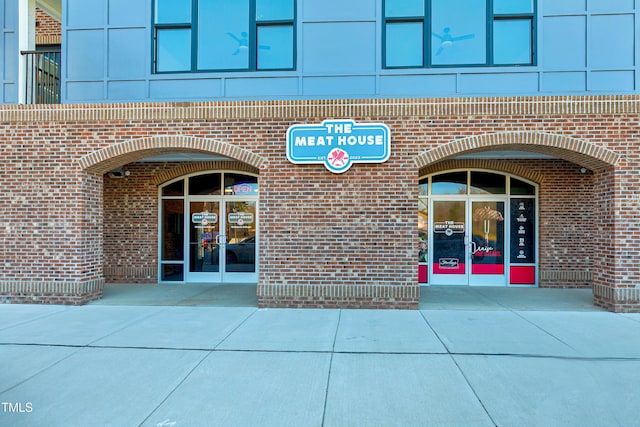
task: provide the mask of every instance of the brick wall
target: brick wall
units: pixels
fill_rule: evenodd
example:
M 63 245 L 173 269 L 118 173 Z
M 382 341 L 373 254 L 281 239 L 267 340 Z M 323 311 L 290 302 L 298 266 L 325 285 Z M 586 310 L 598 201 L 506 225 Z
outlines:
M 608 290 L 620 286 L 631 289 L 625 308 L 632 309 L 640 274 L 634 263 L 639 251 L 633 243 L 637 225 L 614 231 L 614 243 L 598 230 L 593 238 L 591 231 L 601 225 L 597 203 L 606 204 L 614 222 L 633 218 L 639 207 L 635 192 L 639 188 L 636 150 L 640 98 L 526 98 L 455 100 L 306 101 L 78 106 L 0 107 L 0 143 L 3 192 L 0 196 L 0 260 L 0 294 L 8 294 L 9 283 L 87 283 L 106 278 L 111 281 L 156 282 L 157 261 L 157 185 L 180 166 L 173 164 L 132 164 L 136 159 L 171 151 L 209 151 L 238 159 L 260 171 L 260 261 L 259 298 L 261 306 L 417 308 L 416 202 L 418 178 L 426 169 L 464 150 L 525 149 L 563 157 L 568 160 L 506 162 L 504 168 L 515 167 L 540 179 L 540 278 L 544 286 L 590 286 L 594 282 Z M 289 125 L 302 122 L 317 123 L 328 118 L 345 118 L 386 123 L 392 130 L 392 158 L 384 165 L 356 165 L 344 175 L 332 175 L 321 166 L 292 166 L 285 158 L 284 135 Z M 615 266 L 603 264 L 599 257 L 603 244 L 610 253 L 624 247 L 624 256 L 617 255 L 616 262 L 627 269 L 623 276 Z M 132 175 L 116 180 L 102 177 L 103 172 L 124 164 Z M 611 192 L 600 179 L 615 170 L 615 191 Z M 510 136 L 502 142 L 478 136 L 497 134 Z M 609 149 L 627 157 L 616 166 Z M 581 175 L 579 165 L 586 165 L 594 171 Z
M 61 23 L 56 20 L 39 8 L 36 7 L 36 45 L 57 45 L 61 44 Z

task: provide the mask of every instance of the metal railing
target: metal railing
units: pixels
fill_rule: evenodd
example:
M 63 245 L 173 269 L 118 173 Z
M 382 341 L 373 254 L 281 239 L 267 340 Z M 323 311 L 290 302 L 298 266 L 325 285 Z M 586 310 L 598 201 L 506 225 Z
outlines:
M 60 84 L 61 62 L 61 55 L 60 51 L 24 51 L 20 53 L 26 57 L 26 97 L 25 99 L 27 104 L 55 104 L 60 103 Z

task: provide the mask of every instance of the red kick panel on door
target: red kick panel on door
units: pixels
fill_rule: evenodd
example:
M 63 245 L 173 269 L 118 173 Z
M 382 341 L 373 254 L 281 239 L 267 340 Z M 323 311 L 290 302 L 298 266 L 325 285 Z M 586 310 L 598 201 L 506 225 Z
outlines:
M 418 268 L 418 279 L 419 283 L 428 283 L 428 276 L 427 265 L 419 265 Z
M 472 264 L 472 274 L 485 275 L 504 275 L 504 264 Z
M 535 284 L 535 266 L 510 266 L 510 284 Z

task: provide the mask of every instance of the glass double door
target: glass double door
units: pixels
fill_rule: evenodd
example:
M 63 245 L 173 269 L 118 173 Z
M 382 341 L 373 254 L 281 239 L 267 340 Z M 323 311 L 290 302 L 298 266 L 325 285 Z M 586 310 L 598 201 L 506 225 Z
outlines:
M 187 282 L 218 283 L 256 283 L 257 276 L 257 200 L 238 200 L 228 201 L 208 199 L 198 199 L 190 198 L 188 202 L 189 210 L 188 222 L 189 220 L 188 259 L 189 265 L 187 275 Z
M 506 227 L 505 214 L 506 200 L 466 198 L 462 200 L 432 200 L 430 231 L 431 237 L 430 259 L 431 271 L 430 283 L 436 285 L 478 285 L 503 286 L 507 284 L 505 262 L 505 231 Z

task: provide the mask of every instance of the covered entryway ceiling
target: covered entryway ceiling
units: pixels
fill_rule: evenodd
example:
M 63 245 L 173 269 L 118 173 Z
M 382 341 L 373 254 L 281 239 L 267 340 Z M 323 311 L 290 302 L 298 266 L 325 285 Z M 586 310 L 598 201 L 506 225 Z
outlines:
M 61 23 L 62 8 L 61 4 L 61 0 L 36 0 L 36 6 Z

